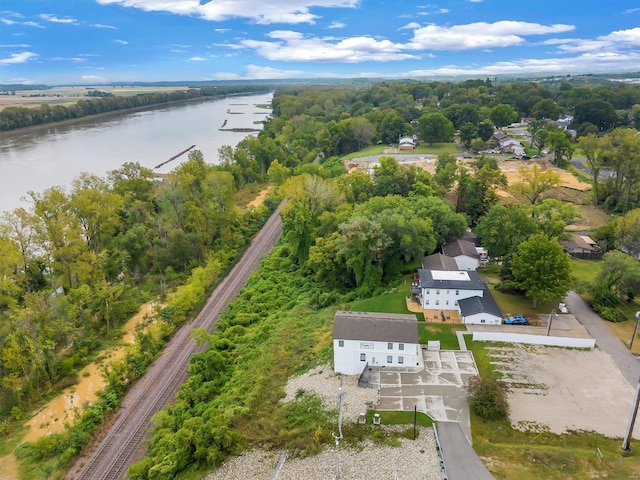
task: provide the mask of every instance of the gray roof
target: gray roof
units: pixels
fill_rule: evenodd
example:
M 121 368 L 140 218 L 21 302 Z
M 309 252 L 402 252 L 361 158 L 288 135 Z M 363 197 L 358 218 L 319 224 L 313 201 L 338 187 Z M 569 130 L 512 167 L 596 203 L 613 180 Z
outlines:
M 337 311 L 334 318 L 333 338 L 336 339 L 393 342 L 418 343 L 418 325 L 416 315 L 363 312 Z
M 444 254 L 450 257 L 455 257 L 459 256 L 464 255 L 475 258 L 479 258 L 479 254 L 478 254 L 474 244 L 468 240 L 457 239 L 446 243 L 442 246 L 442 250 Z
M 448 271 L 459 270 L 456 261 L 452 258 L 440 253 L 436 253 L 423 258 L 422 265 L 423 269 Z
M 461 316 L 468 316 L 480 313 L 488 313 L 496 316 L 502 318 L 502 313 L 489 289 L 485 287 L 483 294 L 483 297 L 472 297 L 464 299 L 458 301 L 458 305 L 460 309 Z
M 483 290 L 485 286 L 476 271 L 465 271 L 469 276 L 469 280 L 435 280 L 432 275 L 431 270 L 423 269 L 418 270 L 420 281 L 420 286 L 423 288 L 444 288 L 453 289 L 476 290 Z

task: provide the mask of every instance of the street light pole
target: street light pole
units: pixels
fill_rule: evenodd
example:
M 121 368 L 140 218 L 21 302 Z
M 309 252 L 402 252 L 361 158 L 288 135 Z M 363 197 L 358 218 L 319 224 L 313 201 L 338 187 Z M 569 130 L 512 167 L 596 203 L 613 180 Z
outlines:
M 550 334 L 552 320 L 552 316 L 555 315 L 557 316 L 557 313 L 555 309 L 553 309 L 549 315 L 548 318 L 548 323 L 547 327 L 546 336 L 549 336 Z
M 631 450 L 630 443 L 632 436 L 633 431 L 640 402 L 640 378 L 636 386 L 634 397 L 631 408 L 627 427 L 625 435 L 623 439 L 622 447 L 622 452 L 627 455 L 631 454 Z M 640 315 L 636 314 L 636 318 Z
M 629 350 L 632 351 L 632 346 L 638 330 L 638 326 L 640 322 L 640 311 L 637 311 L 635 315 L 636 321 L 632 338 L 631 339 L 629 347 Z

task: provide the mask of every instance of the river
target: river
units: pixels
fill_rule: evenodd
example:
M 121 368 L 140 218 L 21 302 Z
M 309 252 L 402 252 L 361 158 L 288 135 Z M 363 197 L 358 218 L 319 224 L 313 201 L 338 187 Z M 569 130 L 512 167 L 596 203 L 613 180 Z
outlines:
M 214 164 L 218 162 L 218 149 L 225 145 L 234 145 L 251 133 L 219 131 L 225 122 L 224 128 L 262 128 L 255 121 L 264 120 L 272 111 L 255 106 L 270 103 L 273 93 L 266 93 L 160 106 L 133 113 L 121 112 L 112 115 L 82 119 L 73 123 L 45 126 L 0 134 L 0 212 L 28 205 L 23 198 L 31 191 L 40 192 L 55 185 L 66 187 L 83 171 L 102 176 L 126 162 L 137 162 L 151 169 L 192 145 L 203 153 L 205 161 Z M 188 158 L 186 153 L 155 172 L 166 173 Z

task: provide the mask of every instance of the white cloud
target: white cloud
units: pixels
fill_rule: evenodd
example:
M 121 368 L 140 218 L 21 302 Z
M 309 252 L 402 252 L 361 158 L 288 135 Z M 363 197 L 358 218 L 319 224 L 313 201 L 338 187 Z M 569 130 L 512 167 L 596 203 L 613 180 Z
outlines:
M 0 22 L 1 22 L 7 25 L 11 25 L 19 23 L 19 22 L 5 18 L 0 18 Z
M 117 29 L 117 27 L 111 25 L 99 24 L 92 24 L 91 27 L 107 29 Z
M 334 21 L 327 27 L 330 29 L 341 29 L 346 27 L 346 24 L 342 22 Z
M 129 42 L 128 42 L 124 40 L 119 39 L 115 39 L 114 42 L 122 45 L 128 45 Z
M 490 65 L 480 66 L 469 65 L 459 66 L 446 66 L 433 69 L 415 70 L 403 75 L 409 77 L 446 75 L 488 75 L 511 74 L 546 73 L 569 72 L 602 72 L 617 71 L 628 69 L 630 65 L 640 65 L 640 52 L 633 52 L 626 54 L 605 52 L 603 53 L 588 53 L 568 58 L 550 58 L 528 59 L 513 61 L 498 62 Z
M 59 17 L 53 14 L 40 14 L 39 17 L 44 20 L 50 22 L 54 23 L 73 24 L 77 24 L 77 20 L 73 18 L 68 17 L 64 18 Z
M 310 13 L 309 9 L 314 7 L 331 8 L 355 8 L 361 0 L 272 0 L 268 1 L 254 0 L 236 0 L 232 1 L 208 0 L 96 0 L 102 4 L 117 4 L 127 7 L 137 8 L 146 11 L 160 11 L 183 15 L 194 16 L 213 21 L 220 21 L 232 18 L 248 18 L 259 24 L 284 23 L 289 24 L 314 23 L 318 16 Z
M 38 56 L 36 53 L 27 51 L 28 52 L 15 53 L 10 55 L 8 58 L 0 59 L 0 65 L 19 64 L 24 63 L 30 60 L 37 58 Z
M 369 61 L 393 61 L 420 58 L 415 55 L 402 53 L 403 46 L 387 40 L 379 40 L 366 36 L 352 37 L 340 40 L 333 37 L 320 38 L 316 37 L 305 37 L 302 33 L 286 30 L 277 30 L 269 33 L 269 37 L 276 41 L 241 40 L 240 44 L 248 48 L 253 49 L 260 55 L 271 61 L 357 63 Z
M 544 42 L 545 44 L 554 45 L 559 45 L 558 49 L 563 52 L 592 52 L 615 51 L 637 48 L 640 47 L 640 27 L 636 27 L 631 29 L 614 31 L 607 35 L 600 36 L 594 39 L 551 39 Z
M 415 22 L 411 22 L 399 28 L 398 30 L 403 30 L 408 29 L 412 30 L 420 28 L 421 26 L 419 23 Z
M 30 48 L 31 46 L 32 45 L 26 44 L 0 44 L 0 48 Z
M 225 33 L 230 31 L 232 29 L 228 28 L 217 28 L 213 30 L 218 33 Z
M 81 78 L 82 81 L 86 83 L 109 83 L 109 79 L 107 77 L 95 75 L 83 75 Z
M 433 24 L 415 29 L 412 41 L 407 47 L 417 50 L 462 50 L 481 49 L 491 47 L 505 47 L 519 45 L 525 42 L 524 36 L 566 32 L 575 29 L 572 25 L 557 24 L 548 26 L 535 23 L 512 21 L 500 21 L 492 23 L 481 22 L 444 27 Z
M 24 25 L 39 28 L 45 28 L 45 27 L 36 22 L 32 21 L 27 21 L 22 24 Z
M 203 61 L 207 61 L 207 59 L 203 57 L 199 56 L 196 56 L 189 58 L 189 61 L 199 61 L 197 62 Z
M 261 79 L 275 79 L 298 78 L 306 78 L 310 76 L 308 73 L 300 70 L 289 70 L 279 69 L 271 67 L 261 66 L 251 64 L 246 66 L 244 74 L 241 74 L 229 72 L 219 72 L 211 76 L 211 79 L 220 80 L 238 80 Z

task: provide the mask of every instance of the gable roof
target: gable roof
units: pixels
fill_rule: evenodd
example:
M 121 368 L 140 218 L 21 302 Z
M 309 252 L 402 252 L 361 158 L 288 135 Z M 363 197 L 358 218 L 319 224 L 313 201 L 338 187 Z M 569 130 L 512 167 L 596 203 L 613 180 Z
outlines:
M 470 240 L 456 239 L 446 243 L 442 246 L 442 250 L 444 254 L 450 257 L 457 257 L 463 255 L 478 259 L 480 258 L 479 254 L 478 254 L 474 244 Z
M 459 270 L 456 261 L 452 258 L 440 253 L 437 253 L 424 257 L 422 261 L 422 268 L 430 270 L 439 270 L 448 271 Z
M 423 288 L 441 288 L 469 290 L 483 290 L 484 284 L 476 271 L 460 271 L 460 273 L 466 274 L 458 279 L 435 279 L 431 270 L 423 269 L 419 269 L 420 287 Z
M 364 312 L 337 311 L 334 317 L 333 339 L 393 342 L 413 343 L 418 344 L 418 325 L 416 315 Z
M 482 297 L 478 296 L 458 300 L 458 305 L 460 309 L 461 316 L 468 316 L 480 313 L 487 313 L 502 318 L 502 313 L 495 300 L 490 290 L 485 286 Z

